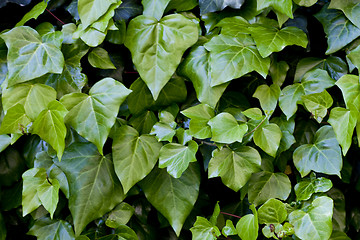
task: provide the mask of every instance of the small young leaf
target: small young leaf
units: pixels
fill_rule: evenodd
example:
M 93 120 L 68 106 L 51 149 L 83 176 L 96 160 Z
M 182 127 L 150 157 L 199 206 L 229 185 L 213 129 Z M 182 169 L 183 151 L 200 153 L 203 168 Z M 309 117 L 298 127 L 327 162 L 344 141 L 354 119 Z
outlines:
M 272 198 L 271 198 L 265 202 L 258 210 L 258 216 L 259 222 L 260 224 L 271 223 L 281 223 L 285 221 L 287 217 L 287 212 L 286 207 L 284 203 L 276 199 Z
M 78 10 L 81 21 L 84 26 L 84 28 L 86 28 L 96 21 L 102 16 L 106 13 L 111 5 L 122 1 L 118 0 L 79 0 L 78 3 Z
M 302 96 L 301 98 L 303 103 L 306 108 L 313 116 L 318 123 L 321 123 L 323 119 L 327 114 L 327 109 L 331 107 L 333 103 L 333 100 L 330 94 L 325 90 L 323 92 L 319 93 L 315 93 L 307 95 Z
M 31 122 L 31 121 L 25 113 L 24 107 L 20 104 L 16 104 L 16 105 L 10 108 L 3 119 L 1 123 L 0 132 L 0 134 L 16 134 L 14 133 L 22 134 L 24 133 L 27 127 Z
M 15 26 L 15 27 L 22 26 L 31 19 L 37 19 L 39 15 L 41 15 L 45 10 L 47 6 L 47 2 L 43 1 L 41 1 L 41 2 L 34 6 L 29 12 L 24 15 L 20 22 L 18 22 Z
M 269 87 L 270 86 L 263 84 L 265 85 L 261 85 L 258 87 L 253 95 L 255 98 L 259 99 L 262 110 L 264 111 L 266 115 L 271 115 L 275 109 L 277 105 L 277 102 L 279 98 L 281 91 L 279 86 L 275 84 L 273 84 Z
M 210 125 L 207 124 L 209 120 L 213 118 L 215 116 L 214 109 L 205 104 L 200 104 L 193 107 L 191 107 L 180 112 L 182 113 L 182 114 L 191 119 L 190 121 L 189 130 L 191 135 L 197 138 L 203 139 L 211 137 L 211 129 Z
M 130 219 L 134 213 L 135 211 L 135 209 L 130 205 L 124 202 L 122 202 L 117 206 L 110 212 L 108 217 L 105 223 L 108 227 L 113 228 L 117 228 L 124 224 L 127 224 Z
M 280 145 L 280 141 L 282 137 L 282 133 L 278 125 L 277 125 L 273 123 L 269 123 L 256 129 L 253 136 L 255 144 L 268 154 L 273 157 L 275 157 L 278 149 Z
M 192 239 L 195 240 L 216 240 L 221 234 L 221 233 L 217 226 L 211 223 L 206 219 L 202 217 L 197 216 L 196 221 L 194 224 L 194 225 L 190 230 L 192 233 Z
M 91 65 L 92 66 L 96 68 L 105 69 L 116 69 L 116 68 L 113 63 L 112 63 L 107 51 L 105 49 L 98 47 L 97 47 L 90 52 L 88 56 L 88 60 Z
M 57 179 L 50 179 L 48 180 L 44 180 L 42 184 L 37 188 L 37 193 L 39 198 L 41 202 L 44 207 L 50 214 L 51 220 L 53 217 L 53 215 L 56 209 L 59 199 L 59 191 L 60 185 Z M 52 182 L 50 183 L 48 182 L 50 181 Z
M 241 239 L 246 240 L 256 240 L 258 236 L 258 231 L 259 227 L 258 222 L 258 215 L 254 205 L 251 205 L 250 208 L 252 210 L 253 214 L 248 214 L 244 216 L 240 219 L 236 225 L 236 230 Z

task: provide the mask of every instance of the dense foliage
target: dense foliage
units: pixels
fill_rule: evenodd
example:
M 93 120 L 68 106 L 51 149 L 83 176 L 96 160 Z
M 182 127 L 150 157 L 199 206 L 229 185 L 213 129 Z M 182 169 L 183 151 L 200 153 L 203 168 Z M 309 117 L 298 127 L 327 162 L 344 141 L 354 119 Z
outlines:
M 0 163 L 0 239 L 128 239 L 192 239 L 201 240 L 224 239 L 293 239 L 314 240 L 359 238 L 360 222 L 360 147 L 360 3 L 356 0 L 75 0 L 5 0 L 0 3 L 0 70 L 1 92 Z

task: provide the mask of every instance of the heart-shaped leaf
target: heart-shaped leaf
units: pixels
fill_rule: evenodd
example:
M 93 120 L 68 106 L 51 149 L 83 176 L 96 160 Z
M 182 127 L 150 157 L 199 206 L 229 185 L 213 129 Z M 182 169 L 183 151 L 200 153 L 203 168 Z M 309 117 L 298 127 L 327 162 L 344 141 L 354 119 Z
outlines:
M 258 222 L 258 215 L 254 205 L 251 205 L 250 208 L 252 210 L 253 214 L 248 214 L 244 216 L 240 219 L 236 225 L 236 230 L 241 239 L 248 240 L 256 240 L 258 236 L 259 225 Z
M 280 2 L 281 1 L 275 0 L 257 0 L 257 10 L 261 10 L 266 8 L 271 7 L 277 12 L 283 14 L 284 14 L 290 18 L 293 18 L 292 7 L 292 1 L 290 0 L 284 0 Z
M 293 160 L 296 167 L 300 173 L 302 177 L 306 176 L 312 170 L 318 172 L 329 174 L 335 174 L 340 176 L 340 171 L 342 167 L 342 163 L 341 150 L 332 127 L 327 125 L 320 128 L 316 133 L 312 144 L 305 144 L 300 146 L 294 151 L 293 156 Z
M 217 226 L 208 221 L 206 218 L 201 217 L 197 216 L 196 220 L 193 226 L 190 230 L 192 233 L 192 239 L 195 240 L 216 240 L 221 234 L 221 233 Z
M 213 118 L 215 116 L 214 109 L 209 106 L 205 104 L 200 104 L 193 107 L 191 107 L 180 112 L 182 113 L 182 114 L 191 119 L 190 122 L 189 126 L 189 130 L 191 135 L 197 138 L 203 139 L 211 137 L 211 129 L 210 125 L 207 124 L 209 120 Z
M 31 228 L 28 233 L 29 235 L 36 236 L 38 240 L 53 239 L 58 239 L 75 240 L 75 235 L 72 228 L 71 224 L 65 221 L 61 220 L 52 220 L 48 218 L 41 218 L 37 220 L 36 220 L 34 224 Z
M 160 20 L 162 18 L 164 11 L 169 3 L 171 1 L 169 0 L 142 0 L 142 4 L 144 8 L 143 15 L 156 18 L 158 20 Z
M 23 216 L 25 216 L 33 211 L 38 208 L 41 204 L 41 202 L 38 196 L 37 189 L 46 179 L 47 178 L 46 171 L 44 168 L 32 168 L 24 172 L 22 176 L 23 180 L 22 199 L 22 206 Z
M 303 103 L 306 108 L 313 116 L 318 123 L 321 123 L 323 119 L 327 114 L 327 109 L 331 107 L 333 103 L 333 100 L 330 94 L 325 90 L 323 92 L 319 93 L 315 93 L 307 95 L 303 95 L 301 98 Z
M 272 113 L 275 109 L 277 105 L 277 102 L 279 98 L 281 91 L 279 86 L 275 84 L 273 84 L 269 86 L 265 84 L 258 87 L 253 95 L 253 97 L 259 99 L 261 107 L 265 113 L 265 114 L 269 115 L 273 114 Z
M 323 177 L 317 178 L 316 178 L 314 173 L 314 176 L 311 175 L 310 178 L 306 178 L 296 184 L 294 188 L 297 200 L 299 201 L 308 200 L 312 195 L 312 194 L 320 192 L 325 192 L 329 191 L 332 187 L 333 186 L 331 180 L 328 179 Z
M 49 181 L 47 180 L 43 181 L 43 182 L 37 189 L 37 193 L 40 200 L 45 209 L 50 213 L 50 217 L 53 218 L 53 215 L 56 209 L 59 199 L 59 193 L 60 185 L 57 179 L 49 179 Z
M 107 51 L 105 49 L 98 47 L 94 49 L 89 53 L 88 58 L 89 62 L 93 67 L 103 69 L 116 69 L 109 56 Z
M 360 21 L 358 17 L 360 13 L 360 3 L 356 1 L 346 0 L 333 0 L 330 2 L 329 9 L 338 9 L 342 11 L 345 15 L 353 24 L 359 28 L 360 28 Z
M 129 23 L 125 45 L 131 51 L 134 63 L 141 77 L 145 82 L 149 88 L 155 100 L 157 99 L 161 90 L 170 79 L 180 62 L 184 51 L 195 43 L 198 39 L 197 26 L 190 20 L 179 14 L 173 14 L 166 16 L 159 21 L 152 17 L 143 16 L 138 16 Z
M 107 12 L 110 6 L 122 1 L 118 0 L 79 0 L 78 3 L 78 11 L 81 22 L 84 26 L 84 28 L 86 28 L 90 25 L 96 21 Z
M 281 223 L 285 221 L 287 217 L 287 212 L 285 204 L 279 200 L 272 198 L 271 198 L 265 202 L 258 210 L 258 214 L 259 222 L 260 224 L 271 223 Z
M 275 157 L 278 149 L 280 145 L 280 143 L 282 136 L 282 132 L 278 125 L 277 125 L 273 123 L 269 123 L 262 126 L 256 129 L 253 136 L 254 142 L 259 147 L 268 154 L 273 157 Z
M 27 127 L 31 122 L 31 121 L 26 114 L 25 111 L 24 107 L 20 104 L 16 104 L 16 105 L 10 108 L 5 116 L 2 121 L 1 124 L 0 130 L 0 134 L 13 134 L 17 133 L 18 134 L 22 134 L 27 131 Z

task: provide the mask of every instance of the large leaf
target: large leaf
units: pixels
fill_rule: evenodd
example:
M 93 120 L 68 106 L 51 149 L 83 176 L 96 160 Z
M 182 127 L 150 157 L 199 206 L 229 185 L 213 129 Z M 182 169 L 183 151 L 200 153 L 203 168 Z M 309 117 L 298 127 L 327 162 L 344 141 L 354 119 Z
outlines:
M 274 173 L 264 171 L 253 174 L 249 182 L 248 194 L 249 202 L 254 204 L 256 206 L 265 203 L 268 199 L 273 198 L 278 198 L 282 200 L 286 200 L 291 192 L 291 184 L 288 176 L 283 173 Z
M 170 79 L 180 62 L 184 51 L 195 43 L 198 39 L 197 26 L 192 21 L 181 15 L 177 14 L 172 14 L 163 18 L 158 22 L 154 17 L 141 16 L 137 17 L 131 21 L 128 27 L 125 45 L 132 53 L 132 59 L 141 77 L 146 83 L 150 90 L 155 100 L 157 99 L 161 90 Z
M 130 127 L 131 126 L 124 125 L 115 132 L 112 149 L 113 151 L 113 158 L 115 171 L 122 184 L 125 194 L 129 191 L 131 187 L 148 175 L 155 165 L 158 159 L 161 145 L 154 136 L 144 135 L 139 136 L 139 133 L 135 129 Z
M 69 111 L 65 118 L 65 122 L 69 123 L 79 134 L 96 145 L 100 153 L 102 154 L 102 148 L 109 134 L 111 128 L 114 124 L 121 104 L 130 93 L 131 91 L 126 88 L 122 83 L 118 82 L 111 78 L 104 78 L 93 86 L 89 91 L 89 95 L 82 93 L 73 93 L 65 95 L 61 98 L 61 102 Z
M 258 214 L 259 222 L 260 224 L 269 223 L 281 223 L 285 221 L 287 217 L 287 213 L 286 206 L 284 203 L 279 200 L 272 198 L 271 198 L 265 202 L 258 210 Z
M 330 54 L 335 52 L 341 49 L 355 39 L 360 36 L 360 29 L 353 25 L 350 20 L 347 19 L 341 11 L 332 9 L 328 9 L 329 4 L 325 4 L 319 13 L 313 15 L 322 23 L 325 32 L 327 36 L 328 48 L 325 54 Z
M 41 38 L 41 37 L 37 31 L 27 26 L 20 26 L 2 34 L 1 33 L 1 38 L 3 38 L 8 48 L 8 78 L 7 76 L 8 86 L 27 81 L 41 76 L 47 73 L 61 73 L 64 65 L 64 58 L 60 49 L 63 38 L 61 32 L 56 32 L 50 33 L 51 37 L 47 34 Z
M 329 8 L 333 9 L 337 9 L 341 10 L 352 23 L 359 28 L 360 28 L 360 21 L 358 17 L 360 13 L 360 3 L 356 1 L 352 0 L 332 0 L 330 3 Z
M 217 226 L 213 224 L 205 218 L 197 216 L 196 221 L 194 224 L 194 225 L 190 230 L 192 233 L 192 239 L 195 240 L 216 240 L 221 234 L 221 233 Z
M 15 105 L 19 104 L 23 105 L 26 114 L 31 120 L 35 120 L 40 113 L 42 111 L 47 108 L 48 105 L 51 101 L 56 100 L 56 91 L 52 88 L 48 86 L 41 84 L 30 84 L 24 83 L 26 84 L 20 84 L 9 88 L 3 93 L 2 98 L 3 108 L 5 112 Z
M 65 174 L 69 182 L 70 193 L 69 204 L 70 211 L 74 220 L 75 232 L 77 236 L 79 235 L 89 222 L 101 217 L 106 213 L 112 209 L 124 199 L 124 193 L 113 168 L 113 162 L 108 158 L 100 155 L 97 150 L 96 146 L 90 143 L 75 143 L 67 147 L 62 158 L 61 162 L 56 162 L 56 164 Z
M 261 107 L 265 113 L 267 115 L 271 115 L 272 113 L 275 109 L 276 108 L 278 99 L 280 95 L 281 91 L 279 86 L 275 84 L 273 84 L 269 86 L 265 84 L 258 87 L 253 95 L 253 97 L 259 99 Z
M 120 204 L 114 209 L 110 212 L 108 217 L 105 223 L 106 223 L 107 226 L 113 228 L 117 228 L 123 224 L 127 224 L 130 219 L 134 213 L 135 209 L 130 205 L 124 202 L 123 202 Z
M 276 0 L 257 0 L 257 10 L 261 10 L 268 7 L 271 7 L 277 12 L 284 14 L 290 18 L 293 18 L 292 9 L 292 1 L 290 0 L 284 0 L 280 1 Z
M 193 49 L 180 65 L 180 74 L 185 76 L 191 80 L 194 86 L 199 101 L 210 106 L 214 108 L 228 85 L 229 84 L 222 84 L 211 88 L 211 68 L 209 63 L 210 57 L 210 52 L 206 50 L 204 46 L 198 46 Z
M 51 220 L 48 218 L 42 218 L 37 220 L 36 220 L 34 225 L 31 228 L 27 234 L 38 237 L 37 238 L 37 239 L 42 240 L 54 240 L 58 239 L 65 240 L 75 240 L 75 235 L 73 231 L 72 226 L 68 222 L 61 220 Z
M 255 25 L 250 27 L 251 35 L 254 39 L 256 43 L 258 50 L 262 57 L 268 57 L 271 53 L 280 51 L 287 46 L 292 45 L 297 45 L 306 48 L 308 42 L 306 34 L 300 29 L 296 27 L 287 27 L 280 29 L 266 25 Z
M 293 154 L 293 160 L 296 167 L 300 173 L 302 177 L 306 176 L 312 170 L 318 172 L 329 174 L 335 174 L 340 176 L 340 171 L 342 167 L 342 163 L 341 150 L 338 143 L 334 132 L 331 126 L 326 125 L 320 128 L 316 133 L 312 144 L 306 144 L 302 145 L 295 150 Z
M 239 124 L 235 118 L 234 116 L 229 113 L 224 112 L 215 116 L 215 117 L 208 121 L 208 125 L 212 126 L 211 127 L 212 137 L 212 141 L 221 143 L 225 143 L 229 144 L 237 141 L 242 143 L 242 139 L 244 135 L 247 131 L 248 130 L 248 126 L 244 123 Z
M 161 169 L 155 168 L 140 184 L 140 185 L 144 191 L 146 197 L 151 204 L 167 219 L 174 230 L 177 236 L 179 236 L 182 227 L 186 219 L 190 213 L 197 199 L 199 193 L 200 177 L 200 173 L 199 166 L 193 162 L 180 178 L 174 178 L 169 175 L 165 169 Z
M 111 5 L 122 1 L 118 0 L 78 0 L 78 10 L 81 21 L 84 26 L 84 28 L 86 28 L 96 21 L 102 16 L 106 13 Z
M 167 167 L 168 173 L 175 178 L 179 178 L 188 167 L 190 162 L 196 162 L 196 158 L 195 156 L 198 149 L 198 146 L 195 141 L 189 141 L 188 146 L 184 146 L 180 144 L 174 143 L 170 143 L 163 146 L 160 151 L 159 160 L 159 168 L 163 168 Z
M 235 191 L 237 191 L 245 185 L 248 181 L 253 173 L 257 172 L 261 170 L 261 159 L 260 155 L 257 150 L 251 147 L 247 146 L 241 146 L 234 151 L 227 148 L 223 148 L 220 150 L 215 150 L 211 159 L 209 163 L 209 170 L 208 174 L 209 178 L 216 177 L 220 176 L 224 184 Z
M 331 110 L 330 115 L 328 121 L 330 123 L 334 130 L 336 137 L 337 141 L 338 141 L 342 148 L 343 155 L 345 156 L 347 152 L 351 145 L 353 133 L 359 116 L 358 112 L 355 110 L 349 110 L 344 108 L 338 107 L 336 107 Z
M 238 78 L 250 72 L 255 71 L 264 77 L 267 75 L 270 65 L 270 58 L 263 58 L 258 51 L 251 37 L 248 35 L 241 34 L 237 37 L 230 35 L 221 34 L 212 38 L 209 42 L 204 45 L 206 49 L 210 52 L 211 80 L 211 86 L 216 86 L 228 82 L 235 78 Z
M 153 17 L 159 20 L 161 19 L 166 8 L 170 1 L 171 0 L 142 0 L 142 3 L 144 8 L 143 15 L 150 17 Z
M 316 198 L 307 209 L 302 209 L 293 211 L 289 215 L 289 221 L 294 227 L 295 231 L 295 235 L 302 239 L 311 239 L 318 240 L 329 239 L 332 231 L 332 222 L 331 220 L 333 212 L 333 201 L 330 197 L 321 196 L 323 197 Z
M 223 10 L 224 8 L 228 6 L 232 8 L 238 9 L 242 6 L 245 1 L 246 0 L 199 0 L 200 14 L 202 15 L 210 12 L 214 12 Z
M 48 108 L 42 111 L 39 115 L 34 122 L 32 126 L 32 133 L 39 135 L 40 137 L 52 146 L 57 153 L 58 158 L 61 159 L 61 157 L 65 148 L 65 138 L 67 131 L 66 127 L 64 123 L 64 118 L 68 111 L 60 102 L 56 101 L 49 102 Z
M 250 208 L 252 210 L 253 214 L 248 214 L 246 215 L 241 217 L 241 218 L 236 225 L 236 230 L 241 239 L 246 240 L 256 240 L 258 236 L 259 225 L 258 222 L 258 215 L 256 209 L 254 205 L 251 205 Z
M 275 157 L 278 149 L 280 145 L 280 143 L 282 136 L 282 132 L 278 125 L 277 125 L 273 123 L 269 123 L 262 126 L 256 129 L 253 136 L 254 142 L 259 147 L 268 154 L 273 157 Z

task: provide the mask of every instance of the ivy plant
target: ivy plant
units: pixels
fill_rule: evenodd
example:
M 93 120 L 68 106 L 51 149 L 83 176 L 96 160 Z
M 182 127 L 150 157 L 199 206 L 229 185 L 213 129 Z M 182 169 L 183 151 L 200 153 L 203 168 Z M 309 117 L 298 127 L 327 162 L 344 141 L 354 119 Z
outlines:
M 360 238 L 360 162 L 358 158 L 360 151 L 360 4 L 356 1 L 328 0 L 22 0 L 5 0 L 0 3 L 0 80 L 1 87 L 0 122 L 0 239 L 35 239 L 90 240 L 123 239 L 188 239 L 201 240 L 234 239 L 250 240 L 263 239 L 299 239 L 303 240 L 356 239 Z

